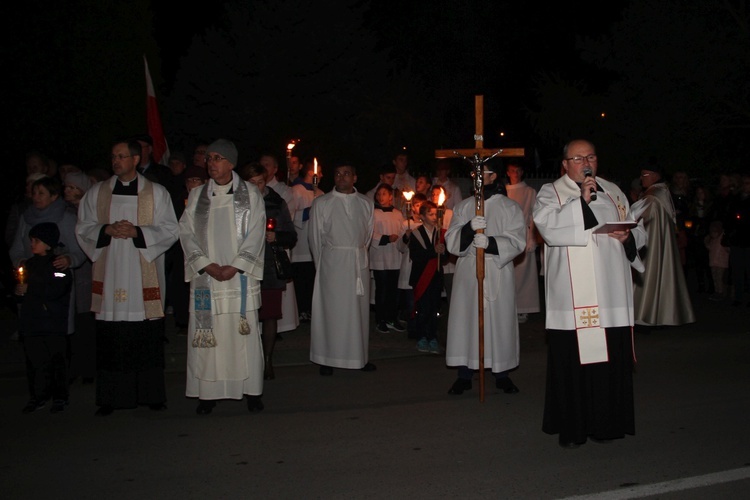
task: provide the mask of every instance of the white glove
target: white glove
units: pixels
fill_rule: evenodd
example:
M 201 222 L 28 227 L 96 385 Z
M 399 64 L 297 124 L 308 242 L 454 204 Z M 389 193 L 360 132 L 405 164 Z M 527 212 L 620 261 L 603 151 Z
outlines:
M 475 216 L 470 222 L 470 223 L 472 230 L 476 231 L 480 229 L 485 229 L 487 226 L 486 220 L 484 216 Z
M 473 244 L 474 247 L 479 248 L 485 249 L 488 247 L 489 241 L 488 237 L 484 234 L 482 233 L 478 233 L 474 235 Z

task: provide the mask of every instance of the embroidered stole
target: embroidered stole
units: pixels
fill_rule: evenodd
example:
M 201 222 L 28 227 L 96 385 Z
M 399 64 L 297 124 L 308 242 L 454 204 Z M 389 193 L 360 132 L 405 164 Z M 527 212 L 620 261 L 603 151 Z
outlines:
M 607 362 L 608 358 L 605 329 L 600 326 L 599 315 L 598 297 L 595 271 L 593 266 L 594 240 L 593 232 L 589 230 L 589 241 L 585 247 L 571 246 L 567 247 L 568 260 L 573 303 L 573 311 L 578 344 L 580 364 L 587 364 Z M 565 175 L 553 183 L 561 206 L 567 199 L 580 197 L 580 188 Z
M 206 272 L 195 278 L 194 295 L 195 334 L 191 346 L 198 348 L 211 348 L 217 346 L 213 328 L 212 303 L 210 282 L 211 278 Z M 208 226 L 211 204 L 209 194 L 210 181 L 202 187 L 196 206 L 194 218 L 195 234 L 199 244 L 205 255 L 208 255 Z M 239 249 L 246 235 L 244 230 L 249 212 L 247 208 L 249 204 L 249 193 L 244 182 L 240 180 L 233 192 L 233 202 L 237 243 Z M 240 322 L 239 334 L 246 335 L 252 332 L 246 317 L 247 283 L 247 277 L 240 272 L 241 299 Z M 240 255 L 251 260 L 259 260 L 257 256 L 245 255 Z
M 157 269 L 155 261 L 149 262 L 139 253 L 142 282 L 142 294 L 146 319 L 151 319 L 164 317 Z M 92 311 L 98 313 L 102 311 L 104 285 L 109 246 L 103 248 L 100 256 L 92 267 Z M 154 213 L 153 183 L 142 177 L 138 180 L 144 184 L 137 194 L 137 226 L 143 226 L 153 225 Z M 100 222 L 110 223 L 110 209 L 112 197 L 113 186 L 118 181 L 114 183 L 104 182 L 99 190 L 97 201 L 97 217 Z

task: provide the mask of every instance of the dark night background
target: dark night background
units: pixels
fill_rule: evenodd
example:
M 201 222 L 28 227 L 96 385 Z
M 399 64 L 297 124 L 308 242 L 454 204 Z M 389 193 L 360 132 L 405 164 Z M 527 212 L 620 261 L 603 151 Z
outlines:
M 669 173 L 682 168 L 699 177 L 744 168 L 750 154 L 747 138 L 750 119 L 750 18 L 747 1 L 645 1 L 578 2 L 440 0 L 401 2 L 331 0 L 324 3 L 298 0 L 256 1 L 198 1 L 187 4 L 142 0 L 115 2 L 73 0 L 66 2 L 31 2 L 4 8 L 6 41 L 2 48 L 6 69 L 5 114 L 11 146 L 5 157 L 11 182 L 22 185 L 25 152 L 37 148 L 60 163 L 70 162 L 85 168 L 106 166 L 112 138 L 146 130 L 143 55 L 147 55 L 170 149 L 190 152 L 196 141 L 226 137 L 238 143 L 241 163 L 267 151 L 282 155 L 289 138 L 301 138 L 300 153 L 317 156 L 324 166 L 347 160 L 360 167 L 360 186 L 368 189 L 378 165 L 388 160 L 395 148 L 407 146 L 415 170 L 431 168 L 434 148 L 473 147 L 473 95 L 485 95 L 485 146 L 490 147 L 526 147 L 528 171 L 539 174 L 557 170 L 561 145 L 577 135 L 593 139 L 599 148 L 601 173 L 613 179 L 631 180 L 647 158 L 657 155 Z

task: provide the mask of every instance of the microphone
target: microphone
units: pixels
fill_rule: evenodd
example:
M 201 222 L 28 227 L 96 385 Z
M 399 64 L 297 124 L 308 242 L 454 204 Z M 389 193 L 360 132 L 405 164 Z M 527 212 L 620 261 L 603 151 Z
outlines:
M 583 173 L 585 177 L 591 177 L 593 176 L 593 172 L 591 168 L 588 167 L 583 169 Z M 595 188 L 591 188 L 590 193 L 590 197 L 591 201 L 595 201 L 597 198 L 596 190 Z

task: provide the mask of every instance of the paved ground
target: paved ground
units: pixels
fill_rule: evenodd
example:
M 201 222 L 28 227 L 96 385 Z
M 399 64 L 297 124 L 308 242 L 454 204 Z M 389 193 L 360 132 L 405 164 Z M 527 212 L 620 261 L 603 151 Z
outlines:
M 750 489 L 750 309 L 710 302 L 698 295 L 693 299 L 699 320 L 696 324 L 636 335 L 636 435 L 605 445 L 590 443 L 574 451 L 558 448 L 556 438 L 540 432 L 546 357 L 542 313 L 521 326 L 522 364 L 512 377 L 522 391 L 514 396 L 498 393 L 488 377 L 486 402 L 480 403 L 475 389 L 457 398 L 446 393 L 455 376 L 442 357 L 418 353 L 403 333 L 371 334 L 371 358 L 379 367 L 373 374 L 337 369 L 333 377 L 320 377 L 308 360 L 309 330 L 304 326 L 284 334 L 276 352 L 276 380 L 266 382 L 263 413 L 248 414 L 242 402 L 221 402 L 211 416 L 195 416 L 195 402 L 184 398 L 185 340 L 169 330 L 167 347 L 169 410 L 157 414 L 145 408 L 115 412 L 110 418 L 94 418 L 94 386 L 75 383 L 71 389 L 71 407 L 62 415 L 43 411 L 23 416 L 20 411 L 26 399 L 21 346 L 4 338 L 14 328 L 11 314 L 4 312 L 5 334 L 0 342 L 0 407 L 4 424 L 0 478 L 4 498 L 307 498 L 447 498 L 488 496 L 492 498 L 562 498 L 585 494 L 597 498 L 744 498 Z

